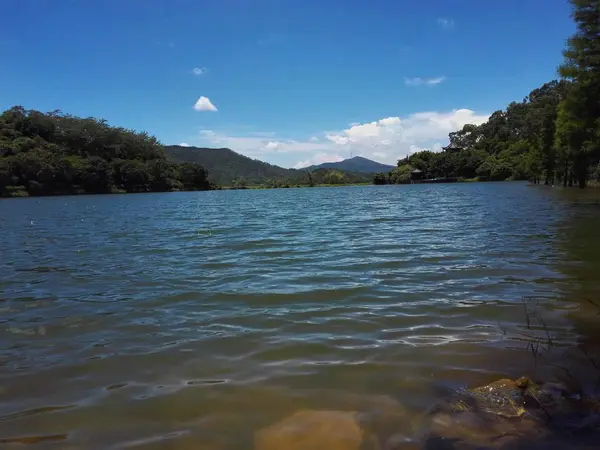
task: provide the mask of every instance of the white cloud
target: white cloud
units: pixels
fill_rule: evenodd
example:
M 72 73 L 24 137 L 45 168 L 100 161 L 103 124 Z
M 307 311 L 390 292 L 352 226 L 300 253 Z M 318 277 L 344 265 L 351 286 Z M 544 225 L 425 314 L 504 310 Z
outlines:
M 398 117 L 387 117 L 389 118 L 385 118 L 378 121 L 379 124 L 385 126 L 390 126 L 395 125 L 401 123 L 401 119 Z
M 420 78 L 422 77 L 409 78 L 405 77 L 404 81 L 407 86 L 423 86 L 421 85 L 432 86 L 437 85 L 445 81 L 446 77 L 440 76 L 441 77 L 429 78 Z
M 335 162 L 342 161 L 344 158 L 341 156 L 336 154 L 320 153 L 313 157 L 299 162 L 293 167 L 296 169 L 300 169 L 305 167 L 309 167 L 309 166 L 322 164 L 328 162 Z
M 197 111 L 218 111 L 217 109 L 208 97 L 202 96 L 197 100 L 193 108 Z
M 197 76 L 200 76 L 206 74 L 208 71 L 209 70 L 203 67 L 197 67 L 192 69 L 192 73 Z
M 455 23 L 453 19 L 441 17 L 437 19 L 437 23 L 441 28 L 446 29 L 450 29 L 454 27 Z
M 189 147 L 191 146 L 187 143 L 183 142 L 183 143 L 178 144 L 183 147 Z
M 297 153 L 311 153 L 328 149 L 329 144 L 321 141 L 282 139 L 273 139 L 272 133 L 259 133 L 258 137 L 254 133 L 241 134 L 218 133 L 212 130 L 201 130 L 200 133 L 202 141 L 210 144 L 229 148 L 237 152 L 251 156 L 262 156 L 276 153 L 280 154 Z
M 489 118 L 488 114 L 480 114 L 468 109 L 456 109 L 451 111 L 443 112 L 432 111 L 415 113 L 404 117 L 391 116 L 370 122 L 350 125 L 347 129 L 320 132 L 304 139 L 282 139 L 271 133 L 260 133 L 256 135 L 249 133 L 232 133 L 201 130 L 199 142 L 194 144 L 232 148 L 236 152 L 289 167 L 300 167 L 330 161 L 335 161 L 354 155 L 374 159 L 383 163 L 396 164 L 397 160 L 418 151 L 425 149 L 439 151 L 444 143 L 448 142 L 448 133 L 461 129 L 465 124 L 481 124 Z

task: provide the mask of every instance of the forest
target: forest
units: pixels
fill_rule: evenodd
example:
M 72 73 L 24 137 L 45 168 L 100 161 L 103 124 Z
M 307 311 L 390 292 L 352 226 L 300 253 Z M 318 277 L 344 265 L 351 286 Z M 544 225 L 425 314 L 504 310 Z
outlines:
M 597 183 L 600 177 L 600 2 L 596 0 L 572 0 L 572 17 L 577 27 L 575 34 L 569 39 L 563 52 L 564 62 L 558 69 L 559 80 L 551 81 L 532 91 L 520 102 L 512 102 L 503 110 L 495 111 L 486 122 L 480 125 L 467 124 L 462 129 L 449 134 L 450 144 L 444 152 L 420 151 L 398 161 L 397 167 L 389 173 L 380 173 L 375 176 L 374 184 L 401 183 L 410 183 L 413 170 L 420 169 L 426 178 L 456 178 L 464 180 L 527 180 L 548 185 L 577 186 L 585 188 L 590 180 Z
M 94 118 L 79 118 L 57 111 L 45 113 L 16 106 L 0 114 L 0 196 L 52 195 L 63 194 L 178 191 L 187 190 L 207 190 L 213 187 L 208 180 L 206 171 L 201 165 L 193 163 L 175 163 L 168 160 L 161 144 L 153 137 L 145 133 L 109 126 L 106 121 Z

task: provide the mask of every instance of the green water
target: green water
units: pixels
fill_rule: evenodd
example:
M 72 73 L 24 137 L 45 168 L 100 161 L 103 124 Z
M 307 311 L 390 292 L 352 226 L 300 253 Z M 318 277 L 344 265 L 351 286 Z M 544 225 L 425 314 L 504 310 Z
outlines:
M 600 296 L 600 193 L 531 187 L 523 183 L 465 184 L 327 188 L 11 199 L 0 201 L 0 440 L 32 436 L 49 438 L 38 442 L 36 448 L 104 448 L 251 449 L 254 431 L 302 408 L 362 410 L 394 399 L 416 417 L 447 389 L 485 383 L 504 376 L 516 377 L 524 373 L 552 377 L 549 360 L 536 362 L 525 346 L 549 332 L 557 355 L 564 349 L 595 348 L 596 310 L 592 302 Z M 535 308 L 544 318 L 546 327 L 526 327 L 524 308 Z

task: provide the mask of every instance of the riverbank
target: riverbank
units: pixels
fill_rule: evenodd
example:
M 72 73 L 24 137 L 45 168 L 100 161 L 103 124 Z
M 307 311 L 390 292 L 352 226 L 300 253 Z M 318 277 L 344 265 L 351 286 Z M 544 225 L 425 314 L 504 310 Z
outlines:
M 31 197 L 35 198 L 69 196 L 85 196 L 108 195 L 140 194 L 164 193 L 187 192 L 194 192 L 218 190 L 217 186 L 207 189 L 169 190 L 161 191 L 128 191 L 121 189 L 113 189 L 109 192 L 88 192 L 81 190 L 58 192 L 53 192 L 34 194 L 30 194 L 24 187 L 18 186 L 10 186 L 0 195 L 0 199 L 5 198 L 27 198 Z

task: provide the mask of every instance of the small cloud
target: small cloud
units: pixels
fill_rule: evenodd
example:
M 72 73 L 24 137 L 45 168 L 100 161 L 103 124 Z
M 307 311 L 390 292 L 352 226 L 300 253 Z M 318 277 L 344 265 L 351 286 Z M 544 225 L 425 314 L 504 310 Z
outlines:
M 197 100 L 197 101 L 194 106 L 195 111 L 211 111 L 215 112 L 218 111 L 217 109 L 208 97 L 202 96 Z
M 183 142 L 183 143 L 178 144 L 183 147 L 189 147 L 191 146 L 187 143 Z
M 319 140 L 319 138 L 315 136 L 312 136 L 309 140 L 309 142 L 318 142 Z
M 208 71 L 209 70 L 203 67 L 197 67 L 193 69 L 192 72 L 194 75 L 199 76 L 206 74 Z
M 437 85 L 445 81 L 446 77 L 440 76 L 441 77 L 429 78 L 423 78 L 419 77 L 409 78 L 405 77 L 404 81 L 406 86 L 432 86 Z
M 265 145 L 265 149 L 268 150 L 277 150 L 280 146 L 281 145 L 277 142 L 270 141 Z
M 455 23 L 453 19 L 449 18 L 437 18 L 437 23 L 441 28 L 445 29 L 449 29 L 454 28 Z

